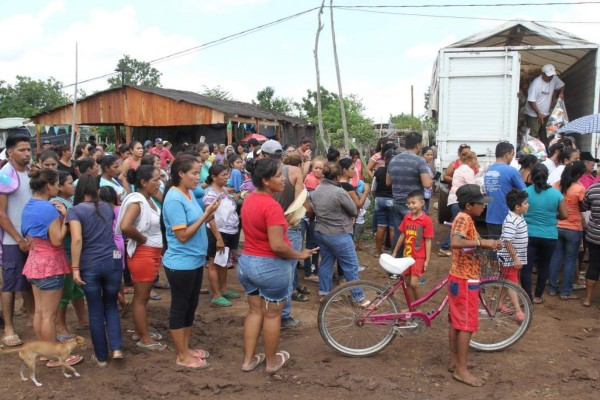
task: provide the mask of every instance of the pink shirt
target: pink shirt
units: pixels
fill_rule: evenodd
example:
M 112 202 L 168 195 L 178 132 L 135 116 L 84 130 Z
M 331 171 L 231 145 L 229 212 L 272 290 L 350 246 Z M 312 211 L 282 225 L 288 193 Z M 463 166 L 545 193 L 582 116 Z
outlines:
M 150 153 L 159 156 L 159 157 L 161 161 L 161 168 L 164 170 L 168 169 L 167 168 L 167 160 L 173 160 L 174 158 L 172 154 L 170 152 L 166 147 L 163 147 L 162 150 L 159 150 L 155 147 L 150 150 Z
M 447 205 L 458 203 L 456 192 L 462 186 L 466 184 L 476 184 L 475 178 L 475 174 L 472 168 L 465 164 L 461 165 L 454 171 L 452 179 L 452 185 L 448 197 Z
M 598 178 L 594 177 L 592 174 L 586 173 L 579 179 L 579 182 L 583 185 L 586 190 L 593 184 L 597 182 L 598 182 Z

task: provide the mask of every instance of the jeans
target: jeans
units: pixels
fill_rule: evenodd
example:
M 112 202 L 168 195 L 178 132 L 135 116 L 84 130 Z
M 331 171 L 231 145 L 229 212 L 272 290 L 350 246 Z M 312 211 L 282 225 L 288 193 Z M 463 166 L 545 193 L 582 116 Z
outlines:
M 315 221 L 309 221 L 306 219 L 302 219 L 301 227 L 303 232 L 302 236 L 306 236 L 306 243 L 305 248 L 312 249 L 318 246 L 314 237 Z M 305 276 L 307 277 L 317 273 L 317 270 L 313 271 L 312 268 L 313 264 L 318 269 L 319 252 L 304 260 L 304 268 Z
M 353 240 L 351 235 L 346 233 L 334 236 L 324 235 L 316 230 L 315 235 L 321 251 L 321 262 L 319 270 L 319 295 L 323 296 L 329 294 L 333 288 L 333 270 L 334 260 L 337 259 L 338 263 L 342 270 L 345 278 L 347 282 L 359 280 L 358 269 L 359 265 Z M 362 301 L 365 297 L 361 289 L 357 289 L 352 291 L 353 300 L 357 302 Z
M 277 303 L 287 299 L 289 295 L 289 287 L 292 280 L 292 272 L 289 268 L 289 260 L 285 259 L 254 256 L 243 254 L 239 257 L 237 272 L 238 278 L 248 296 L 259 295 L 267 302 L 273 302 Z
M 567 296 L 572 294 L 575 266 L 583 233 L 582 231 L 558 228 L 558 240 L 551 260 L 549 270 L 550 270 L 549 291 L 558 292 L 558 277 L 561 264 L 565 263 L 562 276 L 562 283 L 560 291 L 561 295 Z
M 394 235 L 392 243 L 392 249 L 394 249 L 400 235 L 399 227 L 404 218 L 405 215 L 410 213 L 410 211 L 406 205 L 402 204 L 394 203 L 392 210 L 392 218 L 394 231 Z M 397 254 L 397 257 L 402 257 L 404 248 L 402 245 Z
M 452 221 L 449 222 L 451 222 L 455 219 L 460 210 L 458 203 L 455 203 L 451 205 L 450 206 L 452 218 Z M 449 231 L 444 241 L 440 246 L 441 248 L 445 250 L 449 250 L 450 248 L 451 237 L 450 236 L 450 231 Z
M 107 258 L 99 261 L 95 261 L 93 265 L 81 265 L 81 278 L 85 283 L 83 289 L 87 302 L 91 337 L 96 357 L 100 361 L 107 361 L 109 346 L 112 351 L 120 350 L 122 346 L 121 328 L 117 303 L 117 296 L 119 292 L 123 273 L 122 259 Z
M 557 239 L 550 239 L 534 237 L 529 237 L 527 261 L 527 264 L 523 266 L 520 275 L 521 285 L 532 300 L 532 274 L 533 266 L 537 265 L 538 269 L 538 273 L 535 291 L 535 297 L 541 297 L 543 293 L 549 274 L 549 264 L 556 246 Z
M 297 271 L 296 267 L 298 263 L 298 260 L 294 259 L 289 261 L 289 265 L 292 270 L 292 278 L 289 283 L 288 293 L 286 303 L 283 309 L 282 314 L 282 318 L 286 318 L 290 317 L 291 309 L 291 297 L 292 293 L 298 285 L 298 278 Z M 295 250 L 299 252 L 302 248 L 302 239 L 303 239 L 301 230 L 297 228 L 292 229 L 288 228 L 287 235 L 291 243 L 291 247 Z
M 393 200 L 392 198 L 382 197 L 375 197 L 375 208 L 374 219 L 376 222 L 376 227 L 386 227 L 393 226 L 394 221 L 392 216 Z

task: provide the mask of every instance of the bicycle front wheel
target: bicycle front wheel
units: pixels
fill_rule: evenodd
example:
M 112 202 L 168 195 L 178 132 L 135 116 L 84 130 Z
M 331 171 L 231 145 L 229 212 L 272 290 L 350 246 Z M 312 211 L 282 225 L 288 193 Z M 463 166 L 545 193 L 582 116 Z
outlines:
M 377 353 L 387 346 L 395 337 L 394 320 L 381 321 L 377 324 L 370 322 L 368 318 L 362 318 L 367 312 L 372 317 L 376 315 L 398 313 L 400 309 L 399 305 L 393 295 L 382 300 L 382 294 L 388 289 L 383 286 L 369 281 L 354 281 L 337 288 L 330 293 L 320 306 L 318 314 L 318 325 L 319 331 L 324 341 L 335 350 L 350 357 L 365 357 Z M 363 305 L 365 301 L 370 301 L 370 305 L 376 305 L 377 309 L 373 311 Z M 355 300 L 357 295 L 361 290 L 366 298 L 359 302 Z
M 521 339 L 531 325 L 533 307 L 527 294 L 521 287 L 510 281 L 496 280 L 481 283 L 480 288 L 478 314 L 479 312 L 479 331 L 473 334 L 470 343 L 472 348 L 482 351 L 491 352 L 505 349 L 513 345 Z

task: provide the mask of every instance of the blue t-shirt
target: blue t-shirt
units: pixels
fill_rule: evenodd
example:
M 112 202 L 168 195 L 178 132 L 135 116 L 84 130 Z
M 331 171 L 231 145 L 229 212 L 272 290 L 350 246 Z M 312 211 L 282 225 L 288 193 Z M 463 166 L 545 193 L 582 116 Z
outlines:
M 48 229 L 52 222 L 61 216 L 53 204 L 52 205 L 49 201 L 31 198 L 26 204 L 22 211 L 21 229 L 23 237 L 27 235 L 34 238 L 48 239 Z
M 82 247 L 80 259 L 80 265 L 81 269 L 93 267 L 100 261 L 105 261 L 108 259 L 112 259 L 117 248 L 114 241 L 113 234 L 113 223 L 115 216 L 112 207 L 105 203 L 100 201 L 97 208 L 92 202 L 83 202 L 71 208 L 67 212 L 67 223 L 73 221 L 77 221 L 81 224 L 82 234 Z
M 163 212 L 162 216 L 166 229 L 166 236 L 168 247 L 163 258 L 163 262 L 166 267 L 176 270 L 193 270 L 204 266 L 206 259 L 208 242 L 205 224 L 202 224 L 193 236 L 185 243 L 180 242 L 175 235 L 173 228 L 181 228 L 192 224 L 202 216 L 203 212 L 191 191 L 189 191 L 189 198 L 184 195 L 181 191 L 174 187 L 167 194 L 164 200 Z
M 487 196 L 491 196 L 494 200 L 487 205 L 486 223 L 497 224 L 502 225 L 509 211 L 506 201 L 506 195 L 513 187 L 522 191 L 526 187 L 518 171 L 514 168 L 506 164 L 496 163 L 489 167 L 484 176 L 484 184 Z
M 204 201 L 203 201 L 205 193 L 205 191 L 201 186 L 199 183 L 193 191 L 194 196 L 196 201 L 199 205 L 203 211 L 205 210 Z
M 430 174 L 430 169 L 425 159 L 415 154 L 413 151 L 408 150 L 392 158 L 390 162 L 387 171 L 391 178 L 393 199 L 395 204 L 406 206 L 407 194 L 414 190 L 425 191 L 420 178 L 422 174 Z
M 526 188 L 525 192 L 528 194 L 528 199 L 529 207 L 528 211 L 524 216 L 527 223 L 528 233 L 528 237 L 533 237 L 551 239 L 558 239 L 557 219 L 558 205 L 563 200 L 563 196 L 560 191 L 552 187 L 546 190 L 540 191 L 542 192 L 537 194 L 533 185 Z
M 240 187 L 244 181 L 244 177 L 240 170 L 234 169 L 233 169 L 232 168 L 230 177 L 227 182 L 227 186 L 228 186 L 234 189 L 235 193 L 239 193 L 240 191 Z

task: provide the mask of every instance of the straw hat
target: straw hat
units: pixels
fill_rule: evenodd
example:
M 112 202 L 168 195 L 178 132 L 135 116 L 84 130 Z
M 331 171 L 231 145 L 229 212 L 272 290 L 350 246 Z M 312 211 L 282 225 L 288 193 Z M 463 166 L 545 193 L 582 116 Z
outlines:
M 301 219 L 305 216 L 306 210 L 303 205 L 308 195 L 307 189 L 303 189 L 302 191 L 294 201 L 288 208 L 285 212 L 285 217 L 290 226 L 294 226 L 300 223 Z

